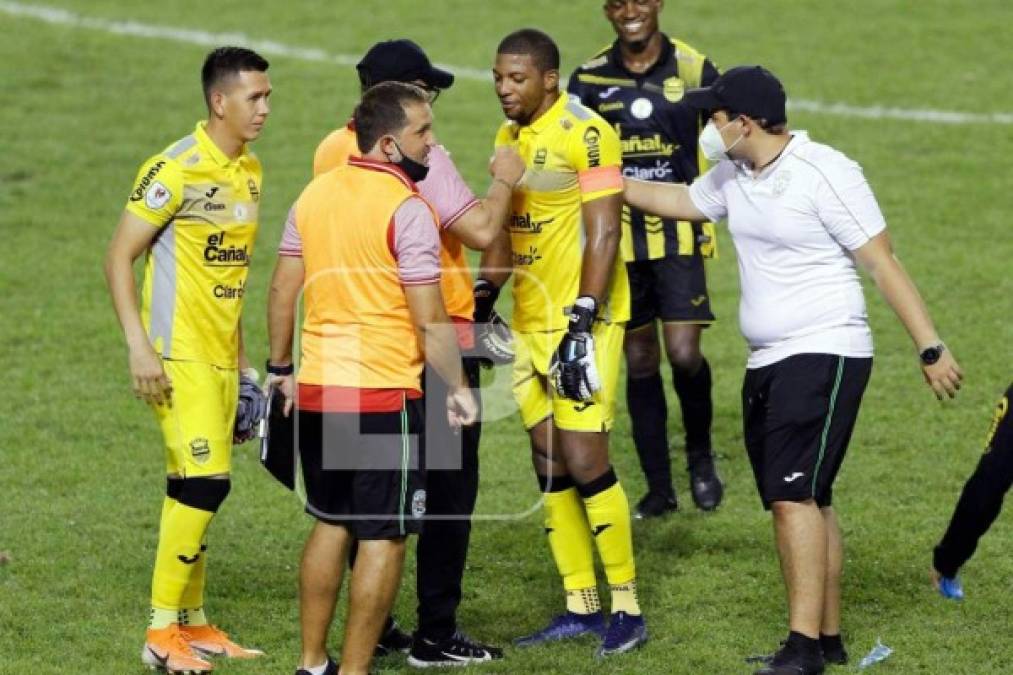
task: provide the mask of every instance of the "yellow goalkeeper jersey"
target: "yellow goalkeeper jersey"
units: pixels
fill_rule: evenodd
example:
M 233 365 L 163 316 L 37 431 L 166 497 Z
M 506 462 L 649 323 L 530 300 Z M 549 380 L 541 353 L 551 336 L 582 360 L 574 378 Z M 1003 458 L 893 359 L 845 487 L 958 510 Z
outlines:
M 584 203 L 622 191 L 621 161 L 622 153 L 619 138 L 611 126 L 595 113 L 564 93 L 542 116 L 525 127 L 509 120 L 500 126 L 495 145 L 513 145 L 524 159 L 527 167 L 524 179 L 513 194 L 510 226 L 514 275 L 514 306 L 512 324 L 516 330 L 527 332 L 557 330 L 568 326 L 567 309 L 578 295 L 585 235 L 581 211 Z M 626 268 L 621 256 L 617 254 L 608 293 L 602 299 L 599 317 L 608 322 L 625 322 L 630 316 L 630 294 Z
M 194 132 L 147 160 L 141 167 L 125 208 L 159 230 L 148 252 L 145 263 L 141 315 L 153 347 L 163 358 L 203 362 L 227 368 L 237 368 L 240 318 L 257 226 L 263 172 L 259 160 L 246 149 L 234 160 L 228 158 L 213 142 L 201 121 Z

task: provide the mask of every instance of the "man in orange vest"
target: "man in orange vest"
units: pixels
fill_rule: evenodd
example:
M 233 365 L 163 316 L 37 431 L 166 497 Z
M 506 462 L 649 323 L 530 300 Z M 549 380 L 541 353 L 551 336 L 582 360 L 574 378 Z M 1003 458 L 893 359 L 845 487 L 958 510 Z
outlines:
M 501 659 L 502 650 L 473 640 L 457 629 L 456 614 L 462 595 L 462 584 L 479 481 L 480 420 L 453 436 L 439 418 L 438 405 L 445 396 L 444 383 L 433 377 L 427 384 L 428 414 L 427 459 L 428 515 L 439 517 L 427 519 L 418 538 L 417 567 L 418 622 L 414 637 L 407 635 L 389 618 L 377 648 L 378 654 L 410 650 L 409 663 L 417 667 L 456 665 Z M 432 205 L 439 219 L 443 275 L 441 285 L 448 313 L 458 331 L 459 347 L 465 356 L 461 365 L 477 397 L 479 385 L 479 364 L 484 358 L 499 363 L 510 361 L 509 332 L 492 309 L 495 300 L 481 280 L 474 288 L 464 248 L 484 249 L 502 229 L 508 213 L 512 191 L 525 172 L 524 162 L 512 147 L 498 149 L 489 168 L 493 177 L 485 198 L 479 201 L 465 182 L 447 151 L 439 144 L 430 151 L 427 175 L 417 183 L 420 195 Z M 391 81 L 413 83 L 427 91 L 432 105 L 442 90 L 453 85 L 453 74 L 433 66 L 425 52 L 413 41 L 403 39 L 380 42 L 371 47 L 356 67 L 363 91 L 376 84 Z M 357 154 L 357 134 L 352 121 L 326 136 L 314 154 L 314 176 L 346 164 L 350 156 Z
M 297 404 L 299 449 L 306 491 L 306 511 L 317 520 L 304 549 L 300 575 L 301 665 L 296 675 L 337 675 L 339 669 L 326 653 L 326 640 L 350 546 L 358 542 L 358 558 L 352 574 L 340 673 L 366 673 L 399 585 L 407 535 L 419 531 L 426 509 L 421 378 L 424 359 L 448 385 L 445 405 L 450 426 L 469 426 L 477 418 L 477 405 L 464 376 L 454 328 L 448 316 L 441 288 L 439 229 L 433 208 L 418 194 L 416 182 L 424 177 L 435 141 L 428 94 L 416 86 L 392 82 L 376 86 L 364 95 L 354 114 L 359 156 L 313 180 L 292 207 L 272 283 L 268 309 L 271 350 L 267 370 L 286 399 L 286 412 Z M 293 326 L 299 293 L 304 299 L 300 370 L 297 385 L 292 355 Z

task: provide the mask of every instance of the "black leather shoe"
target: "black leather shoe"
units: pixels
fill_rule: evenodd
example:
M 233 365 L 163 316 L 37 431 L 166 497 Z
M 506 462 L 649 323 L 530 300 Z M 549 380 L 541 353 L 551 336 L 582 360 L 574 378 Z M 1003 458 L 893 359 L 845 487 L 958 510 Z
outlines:
M 712 511 L 720 505 L 723 495 L 723 484 L 716 470 L 714 463 L 714 457 L 711 451 L 692 454 L 689 458 L 689 464 L 690 486 L 693 500 L 697 507 L 704 511 Z

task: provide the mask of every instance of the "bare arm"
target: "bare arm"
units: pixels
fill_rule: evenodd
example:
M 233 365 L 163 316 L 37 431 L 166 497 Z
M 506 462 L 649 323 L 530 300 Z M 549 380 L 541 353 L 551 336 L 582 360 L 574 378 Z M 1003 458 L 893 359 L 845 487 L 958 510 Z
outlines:
M 293 256 L 278 256 L 269 291 L 268 308 L 269 359 L 272 365 L 284 366 L 292 363 L 292 350 L 297 298 L 303 287 L 304 275 L 304 264 L 302 258 Z
M 490 172 L 493 177 L 486 196 L 483 200 L 463 214 L 449 226 L 448 230 L 467 246 L 475 250 L 484 250 L 493 243 L 502 230 L 510 209 L 513 190 L 523 176 L 525 168 L 523 160 L 513 147 L 502 146 L 497 149 L 490 163 Z
M 940 340 L 928 312 L 927 308 L 911 278 L 894 254 L 889 235 L 885 230 L 854 251 L 855 257 L 873 280 L 882 295 L 903 325 L 919 352 L 928 347 L 940 344 Z M 954 397 L 964 375 L 951 353 L 947 349 L 934 365 L 921 364 L 926 381 L 940 400 L 944 394 Z
M 305 270 L 302 258 L 293 256 L 278 256 L 269 291 L 268 307 L 269 363 L 276 366 L 286 366 L 293 363 L 292 349 L 297 300 L 303 286 Z M 286 397 L 284 413 L 288 414 L 292 407 L 295 387 L 295 375 L 286 376 L 270 376 Z
M 501 288 L 508 280 L 512 273 L 512 252 L 510 234 L 508 229 L 503 227 L 494 240 L 482 253 L 478 278 L 485 279 L 494 284 L 497 288 Z
M 621 233 L 621 216 L 622 194 L 612 194 L 582 204 L 582 217 L 584 224 L 586 240 L 582 259 L 579 296 L 592 296 L 599 305 L 605 298 L 618 252 Z
M 128 347 L 129 366 L 135 394 L 150 403 L 160 404 L 171 400 L 171 383 L 164 371 L 160 356 L 154 351 L 141 319 L 133 269 L 134 262 L 151 244 L 158 232 L 157 228 L 130 212 L 124 211 L 108 248 L 105 260 L 105 274 L 112 301 Z
M 690 198 L 688 185 L 682 184 L 659 183 L 627 178 L 624 178 L 624 198 L 626 203 L 647 213 L 667 218 L 696 222 L 708 221 L 707 216 L 698 210 Z
M 461 357 L 457 344 L 457 334 L 446 311 L 439 284 L 431 284 L 403 286 L 411 318 L 427 361 L 447 384 L 449 392 L 447 403 L 452 426 L 473 424 L 477 415 L 477 409 L 461 367 Z

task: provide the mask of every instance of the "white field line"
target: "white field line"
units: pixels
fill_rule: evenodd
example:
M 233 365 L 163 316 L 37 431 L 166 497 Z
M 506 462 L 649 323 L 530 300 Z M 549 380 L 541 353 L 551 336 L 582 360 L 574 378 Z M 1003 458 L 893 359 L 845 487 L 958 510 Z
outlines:
M 60 8 L 0 0 L 0 12 L 10 16 L 40 20 L 46 23 L 127 36 L 160 39 L 208 47 L 230 44 L 244 45 L 265 55 L 352 67 L 360 60 L 360 55 L 333 54 L 314 48 L 301 48 L 270 40 L 259 40 L 241 33 L 215 33 L 201 30 L 149 24 L 126 20 L 112 20 L 86 16 Z M 1013 113 L 976 113 L 930 109 L 911 109 L 881 106 L 866 107 L 801 99 L 791 99 L 788 103 L 789 109 L 814 113 L 868 119 L 896 119 L 943 124 L 977 124 L 988 123 L 1013 124 Z M 463 79 L 484 82 L 490 81 L 490 71 L 447 64 L 436 64 Z

